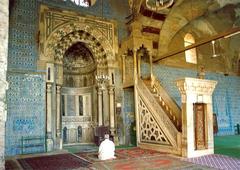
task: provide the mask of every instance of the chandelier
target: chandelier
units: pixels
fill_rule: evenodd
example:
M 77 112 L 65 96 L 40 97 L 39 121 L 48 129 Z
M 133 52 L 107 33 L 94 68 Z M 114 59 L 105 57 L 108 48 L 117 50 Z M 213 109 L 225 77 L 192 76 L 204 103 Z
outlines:
M 169 7 L 173 4 L 174 0 L 146 0 L 146 4 L 147 8 L 148 8 L 153 11 L 159 11 L 161 10 Z
M 95 78 L 97 82 L 98 86 L 101 90 L 105 89 L 105 84 L 110 80 L 110 76 L 102 74 L 98 74 L 100 75 L 96 75 Z
M 78 6 L 87 7 L 91 6 L 91 0 L 69 0 Z M 63 1 L 68 1 L 66 0 L 65 0 Z

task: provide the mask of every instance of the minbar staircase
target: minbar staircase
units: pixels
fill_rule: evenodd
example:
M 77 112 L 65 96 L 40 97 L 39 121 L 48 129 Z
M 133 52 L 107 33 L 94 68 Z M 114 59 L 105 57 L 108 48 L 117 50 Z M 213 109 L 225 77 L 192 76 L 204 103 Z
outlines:
M 152 149 L 161 151 L 180 155 L 181 153 L 181 110 L 174 101 L 168 94 L 161 85 L 159 81 L 155 77 L 151 81 L 150 79 L 144 80 L 139 79 L 136 87 L 137 101 L 138 103 L 137 108 L 138 112 L 137 116 L 138 122 L 138 138 L 139 146 L 143 148 Z
M 161 86 L 160 82 L 158 79 L 154 78 L 152 81 L 149 79 L 147 79 L 143 80 L 144 83 L 148 88 L 157 101 L 164 111 L 168 116 L 177 129 L 180 131 L 182 130 L 181 121 L 181 110 L 175 102 L 168 94 L 165 89 Z

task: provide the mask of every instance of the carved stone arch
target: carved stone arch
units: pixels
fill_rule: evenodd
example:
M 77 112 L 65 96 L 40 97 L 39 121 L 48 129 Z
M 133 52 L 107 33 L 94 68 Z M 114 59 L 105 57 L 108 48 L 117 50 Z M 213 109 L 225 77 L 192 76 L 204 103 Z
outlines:
M 69 34 L 62 38 L 58 43 L 55 50 L 55 54 L 54 59 L 61 63 L 62 63 L 63 57 L 66 50 L 74 44 L 78 42 L 84 42 L 86 46 L 92 53 L 96 62 L 99 66 L 107 66 L 107 55 L 102 46 L 97 40 L 97 39 L 90 34 L 84 31 L 80 30 L 81 31 L 76 31 Z
M 45 44 L 44 52 L 45 56 L 52 58 L 55 58 L 57 52 L 58 52 L 64 49 L 61 49 L 57 50 L 59 45 L 59 42 L 63 42 L 62 40 L 66 39 L 67 36 L 68 38 L 68 40 L 75 39 L 76 41 L 76 38 L 67 35 L 71 35 L 71 33 L 82 31 L 90 35 L 100 42 L 102 42 L 99 44 L 103 47 L 101 48 L 104 49 L 107 60 L 111 60 L 114 56 L 113 51 L 113 49 L 110 43 L 106 37 L 104 35 L 99 28 L 93 27 L 90 26 L 85 23 L 80 22 L 76 23 L 70 22 L 65 24 L 53 31 L 49 36 Z M 65 45 L 68 45 L 72 43 L 74 41 L 67 43 L 63 44 Z M 91 46 L 94 47 L 94 46 L 95 45 Z

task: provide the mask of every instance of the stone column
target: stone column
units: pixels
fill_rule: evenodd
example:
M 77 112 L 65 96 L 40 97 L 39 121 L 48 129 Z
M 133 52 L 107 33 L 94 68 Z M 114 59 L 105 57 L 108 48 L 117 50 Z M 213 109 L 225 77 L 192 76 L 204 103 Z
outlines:
M 109 90 L 108 88 L 109 92 L 109 106 L 110 120 L 109 118 L 110 122 L 110 127 L 111 135 L 115 135 L 115 116 L 114 101 L 114 85 L 109 85 Z
M 134 48 L 133 53 L 134 67 L 134 77 L 133 75 L 134 79 L 134 84 L 137 84 L 138 80 L 137 82 L 138 79 L 137 74 L 137 50 L 135 49 Z
M 213 123 L 212 100 L 212 94 L 214 90 L 217 83 L 216 81 L 199 79 L 193 78 L 187 78 L 189 77 L 175 81 L 179 90 L 181 94 L 182 104 L 182 156 L 188 158 L 206 155 L 214 153 L 213 134 Z M 196 126 L 194 118 L 194 114 L 193 103 L 204 104 L 204 115 L 205 119 L 203 126 L 206 131 L 201 131 L 204 129 L 197 129 L 196 128 L 197 132 L 204 133 L 205 139 L 205 148 L 196 149 L 195 138 L 195 126 Z M 202 121 L 197 122 L 201 123 Z
M 125 71 L 126 73 L 125 66 L 125 62 L 126 56 L 124 53 L 122 56 L 122 79 L 124 83 L 125 81 Z
M 58 149 L 62 149 L 62 145 L 61 130 L 61 86 L 57 85 L 56 88 L 56 131 L 57 143 L 57 147 Z
M 138 74 L 138 78 L 142 77 L 141 76 L 141 61 L 142 55 L 138 55 L 137 58 L 137 66 Z
M 8 84 L 6 80 L 7 65 L 8 47 L 8 39 L 9 19 L 9 1 L 7 0 L 1 0 L 0 5 L 0 16 L 1 20 L 0 29 L 0 169 L 5 169 L 5 160 L 4 155 L 5 149 L 5 124 L 7 115 L 6 106 L 6 91 L 8 87 Z
M 56 116 L 57 120 L 56 118 L 56 125 L 57 123 L 56 127 L 56 131 L 57 137 L 60 137 L 61 135 L 61 121 L 60 123 L 61 119 L 61 107 L 60 103 L 61 99 L 61 86 L 57 85 L 56 88 L 56 92 L 57 96 L 56 94 L 57 99 L 56 102 L 57 100 L 56 108 L 57 106 L 56 111 L 57 115 Z
M 47 83 L 47 123 L 46 121 L 47 125 L 46 123 L 47 131 L 47 151 L 52 151 L 53 149 L 52 131 L 52 85 L 51 83 Z
M 149 54 L 150 68 L 150 79 L 153 80 L 153 68 L 152 55 L 150 52 Z
M 102 90 L 99 86 L 97 89 L 98 99 L 98 126 L 102 126 L 103 124 L 103 118 L 102 105 L 103 101 L 102 103 L 102 94 L 103 96 Z

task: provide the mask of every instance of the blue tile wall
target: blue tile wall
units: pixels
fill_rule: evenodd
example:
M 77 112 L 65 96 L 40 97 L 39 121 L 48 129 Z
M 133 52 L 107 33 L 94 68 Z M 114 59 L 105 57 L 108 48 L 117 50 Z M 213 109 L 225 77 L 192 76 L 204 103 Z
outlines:
M 10 9 L 9 36 L 9 46 L 8 69 L 29 70 L 33 71 L 36 70 L 37 52 L 37 44 L 38 18 L 38 5 L 36 0 L 14 0 L 16 1 L 11 1 L 10 5 Z
M 15 155 L 17 154 L 21 154 L 21 138 L 29 136 L 45 136 L 45 108 L 46 110 L 45 103 L 45 78 L 43 75 L 33 74 L 9 73 L 7 77 L 9 84 L 9 88 L 7 92 L 7 104 L 8 102 L 7 108 L 8 112 L 7 114 L 5 146 L 5 151 L 7 156 Z M 32 147 L 27 149 L 29 153 L 39 152 L 45 150 L 44 146 L 40 147 Z
M 206 79 L 212 80 L 216 80 L 218 83 L 213 94 L 213 112 L 217 114 L 217 116 L 219 131 L 217 135 L 229 135 L 234 134 L 234 125 L 240 122 L 240 78 L 236 76 L 225 76 L 221 74 L 213 73 L 206 73 Z M 168 67 L 163 65 L 154 65 L 153 70 L 154 74 L 161 82 L 161 83 L 168 92 L 172 98 L 176 101 L 179 106 L 181 106 L 181 99 L 180 94 L 176 86 L 175 81 L 180 78 L 187 77 L 197 77 L 197 72 L 193 70 L 189 70 L 185 69 Z M 145 62 L 141 66 L 143 76 L 146 76 L 150 74 L 149 66 Z
M 126 144 L 131 144 L 131 138 L 130 134 L 131 128 L 131 124 L 134 122 L 135 118 L 135 114 L 134 97 L 134 89 L 132 88 L 128 88 L 124 89 L 124 104 L 123 109 L 124 107 L 124 111 L 125 117 L 124 115 L 125 135 Z

